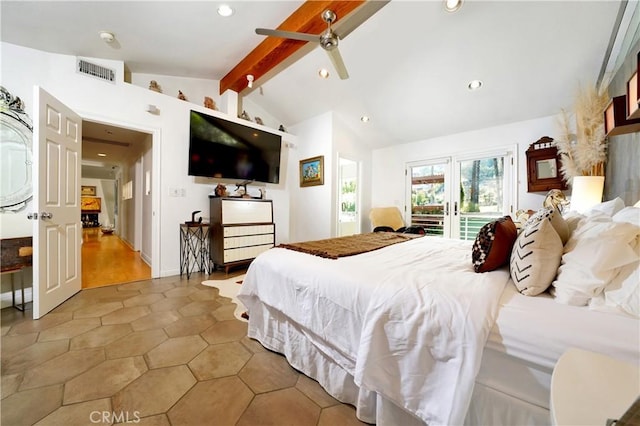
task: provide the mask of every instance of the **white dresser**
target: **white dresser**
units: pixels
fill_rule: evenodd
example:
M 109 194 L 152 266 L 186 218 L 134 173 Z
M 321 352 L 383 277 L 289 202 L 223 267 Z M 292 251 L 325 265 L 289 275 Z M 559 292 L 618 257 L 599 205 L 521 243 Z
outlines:
M 210 197 L 210 257 L 215 267 L 224 267 L 227 272 L 230 266 L 248 263 L 261 253 L 274 246 L 275 242 L 275 225 L 273 221 L 273 209 L 271 200 Z

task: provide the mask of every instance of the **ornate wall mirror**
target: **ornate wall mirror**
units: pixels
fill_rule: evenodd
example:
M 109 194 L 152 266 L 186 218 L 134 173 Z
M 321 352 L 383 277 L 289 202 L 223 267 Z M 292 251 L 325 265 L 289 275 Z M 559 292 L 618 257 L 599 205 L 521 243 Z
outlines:
M 552 138 L 545 136 L 530 145 L 526 152 L 527 162 L 528 192 L 542 192 L 554 189 L 566 190 L 567 186 L 560 172 L 561 164 L 557 149 Z
M 12 96 L 5 88 L 0 86 L 0 169 L 1 173 L 0 180 L 0 212 L 21 210 L 32 196 L 32 144 L 33 128 L 29 118 L 24 111 L 24 105 L 20 98 Z

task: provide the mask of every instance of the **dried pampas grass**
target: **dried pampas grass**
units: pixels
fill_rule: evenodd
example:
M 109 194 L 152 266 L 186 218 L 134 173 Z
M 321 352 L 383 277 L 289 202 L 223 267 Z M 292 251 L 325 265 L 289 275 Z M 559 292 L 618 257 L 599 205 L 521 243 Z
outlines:
M 562 166 L 561 171 L 565 179 L 569 180 L 576 176 L 586 175 L 597 176 L 604 176 L 604 164 L 606 160 L 606 142 L 604 128 L 604 111 L 608 103 L 608 96 L 606 92 L 599 93 L 595 87 L 591 86 L 587 88 L 579 87 L 574 107 L 576 123 L 576 133 L 571 132 L 570 120 L 571 116 L 563 109 L 559 122 L 560 135 L 555 141 L 562 159 Z

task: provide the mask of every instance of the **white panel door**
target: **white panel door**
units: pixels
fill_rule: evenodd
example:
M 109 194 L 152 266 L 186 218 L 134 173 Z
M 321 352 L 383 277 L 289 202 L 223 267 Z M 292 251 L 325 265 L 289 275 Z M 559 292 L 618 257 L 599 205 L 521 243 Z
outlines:
M 34 204 L 37 214 L 33 229 L 34 252 L 33 257 L 34 278 L 33 289 L 33 318 L 38 319 L 81 290 L 81 243 L 82 235 L 80 207 L 80 197 L 81 151 L 82 145 L 81 128 L 82 120 L 79 116 L 44 90 L 36 86 L 34 92 L 35 115 L 34 120 L 34 157 L 36 166 L 34 170 Z

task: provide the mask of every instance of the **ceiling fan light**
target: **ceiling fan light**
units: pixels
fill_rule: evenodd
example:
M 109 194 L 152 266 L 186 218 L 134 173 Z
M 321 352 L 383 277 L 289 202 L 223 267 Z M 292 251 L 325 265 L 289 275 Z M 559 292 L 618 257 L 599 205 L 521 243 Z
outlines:
M 114 34 L 110 32 L 106 31 L 101 31 L 99 34 L 100 37 L 104 42 L 109 44 L 114 42 L 115 38 Z
M 246 77 L 248 81 L 248 88 L 252 88 L 253 86 L 254 76 L 250 74 L 249 73 Z
M 319 70 L 318 73 L 321 78 L 327 79 L 329 76 L 329 71 L 327 69 L 323 68 Z
M 225 17 L 229 17 L 233 15 L 234 13 L 234 9 L 228 5 L 227 4 L 223 4 L 218 7 L 217 12 L 220 16 Z
M 461 8 L 463 1 L 461 0 L 443 0 L 444 2 L 444 7 L 447 12 L 451 12 L 452 13 L 457 11 Z

